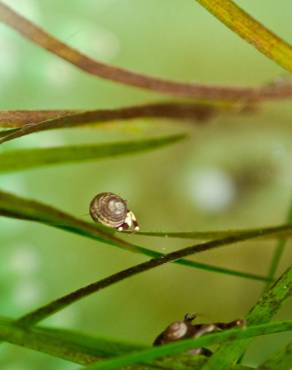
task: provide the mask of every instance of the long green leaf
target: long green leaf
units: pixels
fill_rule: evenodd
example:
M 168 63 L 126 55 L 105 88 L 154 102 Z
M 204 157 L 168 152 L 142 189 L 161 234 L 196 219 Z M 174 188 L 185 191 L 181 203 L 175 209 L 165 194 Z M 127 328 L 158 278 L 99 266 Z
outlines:
M 93 363 L 99 360 L 128 353 L 145 348 L 144 347 L 91 336 L 80 333 L 67 330 L 55 329 L 51 329 L 42 327 L 32 328 L 25 328 L 18 326 L 11 320 L 0 318 L 0 339 L 12 344 L 35 350 L 36 351 L 48 354 L 55 357 L 83 365 Z M 139 366 L 138 369 L 144 370 L 145 366 Z M 183 364 L 183 361 L 178 358 L 178 363 Z M 156 368 L 154 362 L 150 368 Z M 191 368 L 186 366 L 186 370 Z M 156 366 L 160 369 L 160 366 Z
M 58 228 L 96 240 L 131 251 L 131 252 L 143 254 L 153 258 L 162 256 L 163 254 L 149 249 L 132 244 L 114 236 L 112 230 L 101 225 L 86 222 L 55 208 L 36 201 L 30 200 L 8 193 L 0 191 L 0 215 L 38 222 L 54 227 Z M 230 269 L 188 260 L 181 259 L 175 262 L 188 267 L 202 269 L 208 271 L 222 273 L 230 275 L 262 281 L 267 281 L 267 278 L 256 274 L 247 273 Z M 281 233 L 281 227 L 278 231 Z M 290 231 L 288 226 L 287 231 Z
M 288 238 L 286 237 L 281 237 L 277 242 L 272 258 L 269 270 L 268 275 L 269 280 L 271 281 L 274 279 L 275 275 L 286 245 Z M 286 221 L 288 222 L 292 222 L 292 203 L 289 208 L 288 213 L 286 217 Z
M 236 329 L 223 331 L 219 333 L 210 334 L 193 339 L 190 339 L 176 342 L 159 347 L 155 347 L 137 352 L 132 354 L 122 356 L 95 364 L 89 366 L 83 369 L 86 370 L 109 370 L 121 368 L 133 364 L 141 363 L 165 356 L 174 355 L 193 348 L 206 347 L 219 343 L 224 343 L 230 340 L 236 341 L 240 339 L 250 338 L 252 337 L 292 330 L 292 320 L 280 322 L 270 323 L 262 325 L 256 325 L 248 327 L 245 329 Z
M 272 32 L 259 22 L 253 18 L 246 12 L 230 0 L 196 0 L 228 27 L 244 39 L 255 46 L 258 50 L 284 68 L 291 72 L 292 72 L 292 48 L 289 44 Z
M 261 324 L 269 322 L 292 294 L 292 266 L 268 289 L 267 289 L 260 299 L 250 311 L 246 318 L 248 324 L 251 325 Z M 227 370 L 240 358 L 250 341 L 247 340 L 222 345 L 218 351 L 214 354 L 203 368 L 203 370 Z
M 94 293 L 98 292 L 115 284 L 121 282 L 134 276 L 153 269 L 167 263 L 182 259 L 184 257 L 194 254 L 228 245 L 253 238 L 258 237 L 263 234 L 263 230 L 248 234 L 231 236 L 224 238 L 217 239 L 204 243 L 193 245 L 149 260 L 120 271 L 100 280 L 78 289 L 47 304 L 21 317 L 17 322 L 28 326 L 33 325 L 76 302 Z M 267 229 L 264 233 L 268 234 L 277 231 L 286 229 L 286 226 Z M 291 224 L 287 227 L 291 229 Z
M 10 343 L 32 349 L 41 352 L 49 354 L 53 356 L 81 364 L 86 364 L 91 363 L 100 359 L 114 355 L 126 353 L 132 349 L 126 347 L 125 349 L 117 343 L 111 343 L 98 338 L 87 337 L 81 334 L 68 331 L 40 328 L 23 328 L 14 324 L 12 320 L 1 318 L 0 323 L 0 338 Z M 134 346 L 132 350 L 136 349 Z
M 27 149 L 10 151 L 0 154 L 0 172 L 12 172 L 49 165 L 92 160 L 114 157 L 132 154 L 160 148 L 167 145 L 175 143 L 187 137 L 184 135 L 172 135 L 170 136 L 123 142 L 118 142 L 95 145 L 80 145 L 35 149 Z
M 45 328 L 47 327 L 24 328 L 15 324 L 12 320 L 0 318 L 0 339 L 12 344 L 20 346 L 40 352 L 48 354 L 54 357 L 73 362 L 82 365 L 87 365 L 100 360 L 128 354 L 148 348 L 145 347 L 87 335 L 69 330 Z M 183 354 L 171 359 L 171 357 L 152 361 L 147 365 L 140 365 L 130 366 L 128 370 L 149 370 L 153 369 L 176 370 L 199 370 L 204 362 L 206 358 L 187 354 Z M 243 370 L 247 369 L 237 365 L 233 370 Z

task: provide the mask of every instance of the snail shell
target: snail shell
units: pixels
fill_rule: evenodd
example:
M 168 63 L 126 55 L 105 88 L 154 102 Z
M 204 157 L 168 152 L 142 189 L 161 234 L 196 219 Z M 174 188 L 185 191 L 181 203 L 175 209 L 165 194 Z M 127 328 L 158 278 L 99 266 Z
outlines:
M 117 195 L 113 193 L 107 192 L 103 192 L 105 193 L 100 193 L 94 197 L 90 204 L 90 214 L 94 221 L 99 222 L 106 226 L 117 229 L 120 231 L 122 231 L 130 229 L 135 230 L 139 230 L 137 222 L 133 212 L 129 211 L 127 207 L 127 203 L 124 199 Z

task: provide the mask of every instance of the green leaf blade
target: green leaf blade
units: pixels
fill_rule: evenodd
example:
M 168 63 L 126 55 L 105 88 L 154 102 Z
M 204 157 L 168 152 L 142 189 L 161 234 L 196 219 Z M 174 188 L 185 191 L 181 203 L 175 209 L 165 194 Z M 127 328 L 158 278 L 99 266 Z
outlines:
M 8 193 L 0 191 L 0 215 L 24 220 L 40 222 L 49 226 L 58 228 L 85 237 L 103 242 L 136 253 L 140 253 L 152 258 L 156 258 L 162 256 L 162 254 L 153 250 L 136 245 L 123 240 L 113 234 L 113 230 L 98 224 L 88 223 L 60 210 L 42 203 L 27 199 Z M 211 265 L 185 259 L 178 259 L 175 263 L 190 267 L 200 269 L 211 272 L 216 272 L 259 281 L 267 281 L 266 277 L 260 275 L 238 271 L 230 269 Z
M 292 369 L 292 343 L 290 343 L 282 349 L 271 355 L 263 364 L 258 367 L 258 370 L 283 370 Z
M 91 365 L 82 370 L 110 370 L 117 369 L 134 364 L 141 363 L 169 355 L 174 355 L 193 348 L 206 347 L 215 344 L 223 342 L 223 343 L 227 342 L 231 339 L 235 341 L 246 338 L 292 330 L 292 320 L 288 321 L 278 322 L 261 325 L 250 326 L 245 329 L 235 329 L 223 331 L 218 333 L 210 334 L 193 339 L 188 339 L 171 343 L 162 346 L 144 350 L 131 354 L 112 359 Z
M 232 1 L 230 0 L 196 0 L 205 8 L 229 28 L 245 40 L 253 45 L 262 53 L 290 72 L 292 72 L 292 47 L 286 42 L 248 14 Z
M 292 266 L 268 289 L 267 289 L 263 295 L 250 311 L 246 318 L 248 324 L 252 325 L 268 323 L 292 294 Z M 211 357 L 203 368 L 203 370 L 227 370 L 240 358 L 249 344 L 249 340 L 245 340 L 222 345 L 216 353 Z
M 109 143 L 96 145 L 88 145 L 70 146 L 34 149 L 30 149 L 16 150 L 0 154 L 0 173 L 14 172 L 44 166 L 69 163 L 118 157 L 119 156 L 129 155 L 161 148 L 165 146 L 173 144 L 185 139 L 187 135 L 181 134 L 149 139 L 145 139 L 133 141 Z

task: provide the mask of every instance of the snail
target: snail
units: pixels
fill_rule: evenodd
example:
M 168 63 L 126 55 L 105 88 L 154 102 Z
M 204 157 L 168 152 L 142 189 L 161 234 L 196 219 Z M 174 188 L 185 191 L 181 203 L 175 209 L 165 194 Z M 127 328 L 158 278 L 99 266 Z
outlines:
M 120 197 L 120 196 L 110 192 L 104 192 L 96 195 L 91 202 L 89 210 L 91 216 L 93 220 L 100 223 L 104 225 L 118 230 L 119 231 L 124 231 L 128 230 L 133 231 L 138 231 L 139 227 L 134 213 L 127 208 L 127 201 Z
M 196 338 L 209 333 L 225 330 L 238 327 L 243 329 L 245 326 L 245 320 L 239 319 L 226 323 L 219 322 L 215 323 L 203 324 L 193 324 L 192 321 L 196 318 L 196 314 L 186 314 L 183 321 L 177 321 L 170 324 L 162 333 L 158 335 L 153 344 L 155 346 L 157 346 L 188 338 Z M 203 355 L 208 357 L 212 355 L 212 351 L 207 348 L 202 347 L 190 350 L 190 353 L 194 355 Z

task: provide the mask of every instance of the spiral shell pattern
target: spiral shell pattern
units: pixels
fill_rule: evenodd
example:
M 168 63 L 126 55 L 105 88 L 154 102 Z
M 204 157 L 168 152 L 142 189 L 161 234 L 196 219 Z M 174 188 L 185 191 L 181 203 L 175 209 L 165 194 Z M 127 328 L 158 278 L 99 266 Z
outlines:
M 117 228 L 122 225 L 125 221 L 127 216 L 128 211 L 127 206 L 127 202 L 119 196 L 113 193 L 108 192 L 104 192 L 99 194 L 94 197 L 90 204 L 90 214 L 93 219 L 94 220 L 112 228 Z

